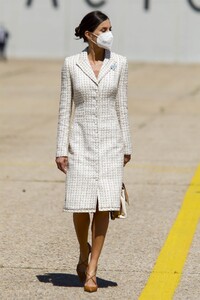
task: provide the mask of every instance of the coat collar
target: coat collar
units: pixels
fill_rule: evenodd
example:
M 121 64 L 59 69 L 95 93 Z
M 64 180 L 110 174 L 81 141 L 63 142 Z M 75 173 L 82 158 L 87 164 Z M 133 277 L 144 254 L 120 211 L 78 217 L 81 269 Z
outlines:
M 105 55 L 103 63 L 99 73 L 98 77 L 97 79 L 88 59 L 87 50 L 88 52 L 88 47 L 86 47 L 80 54 L 77 63 L 76 63 L 80 68 L 94 83 L 98 85 L 105 75 L 112 69 L 112 65 L 115 61 L 112 56 L 112 54 L 109 50 L 105 49 Z

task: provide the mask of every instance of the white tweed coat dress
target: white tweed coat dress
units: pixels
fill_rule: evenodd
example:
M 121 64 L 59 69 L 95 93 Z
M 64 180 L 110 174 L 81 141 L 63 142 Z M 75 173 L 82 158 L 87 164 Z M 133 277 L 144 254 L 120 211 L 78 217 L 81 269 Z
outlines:
M 61 89 L 57 135 L 57 144 L 56 157 L 64 156 L 68 156 L 68 165 L 65 186 L 65 192 L 64 211 L 79 212 L 96 212 L 97 202 L 99 211 L 119 210 L 120 206 L 120 199 L 123 176 L 123 170 L 124 154 L 132 154 L 132 146 L 128 115 L 127 92 L 128 69 L 127 58 L 109 51 L 105 49 L 105 57 L 97 79 L 89 62 L 86 48 L 79 54 L 65 58 L 61 74 Z

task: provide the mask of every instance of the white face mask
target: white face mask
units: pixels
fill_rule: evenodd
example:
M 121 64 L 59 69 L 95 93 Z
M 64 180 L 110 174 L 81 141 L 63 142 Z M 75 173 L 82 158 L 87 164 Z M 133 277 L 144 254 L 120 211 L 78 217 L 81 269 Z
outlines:
M 108 32 L 104 32 L 99 35 L 97 35 L 93 33 L 91 33 L 97 37 L 97 38 L 96 42 L 92 40 L 92 42 L 93 42 L 99 46 L 100 47 L 106 49 L 111 50 L 112 45 L 113 41 L 113 35 L 111 31 L 106 31 Z

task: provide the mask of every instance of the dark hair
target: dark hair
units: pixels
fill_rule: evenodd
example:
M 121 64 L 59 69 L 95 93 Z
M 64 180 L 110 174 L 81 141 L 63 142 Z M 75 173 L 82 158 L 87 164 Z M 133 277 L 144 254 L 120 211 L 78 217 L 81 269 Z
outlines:
M 108 19 L 108 16 L 107 16 L 103 13 L 100 11 L 93 11 L 85 15 L 78 27 L 75 28 L 75 36 L 79 37 L 80 39 L 83 38 L 85 43 L 87 40 L 87 39 L 84 34 L 86 30 L 92 32 L 104 21 Z

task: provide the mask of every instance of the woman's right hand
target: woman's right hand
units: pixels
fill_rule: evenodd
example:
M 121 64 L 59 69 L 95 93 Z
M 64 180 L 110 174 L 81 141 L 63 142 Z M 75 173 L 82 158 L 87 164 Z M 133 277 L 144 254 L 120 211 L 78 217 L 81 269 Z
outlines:
M 66 174 L 68 165 L 68 157 L 66 156 L 62 156 L 60 157 L 56 157 L 55 162 L 56 160 L 57 167 L 59 170 Z

